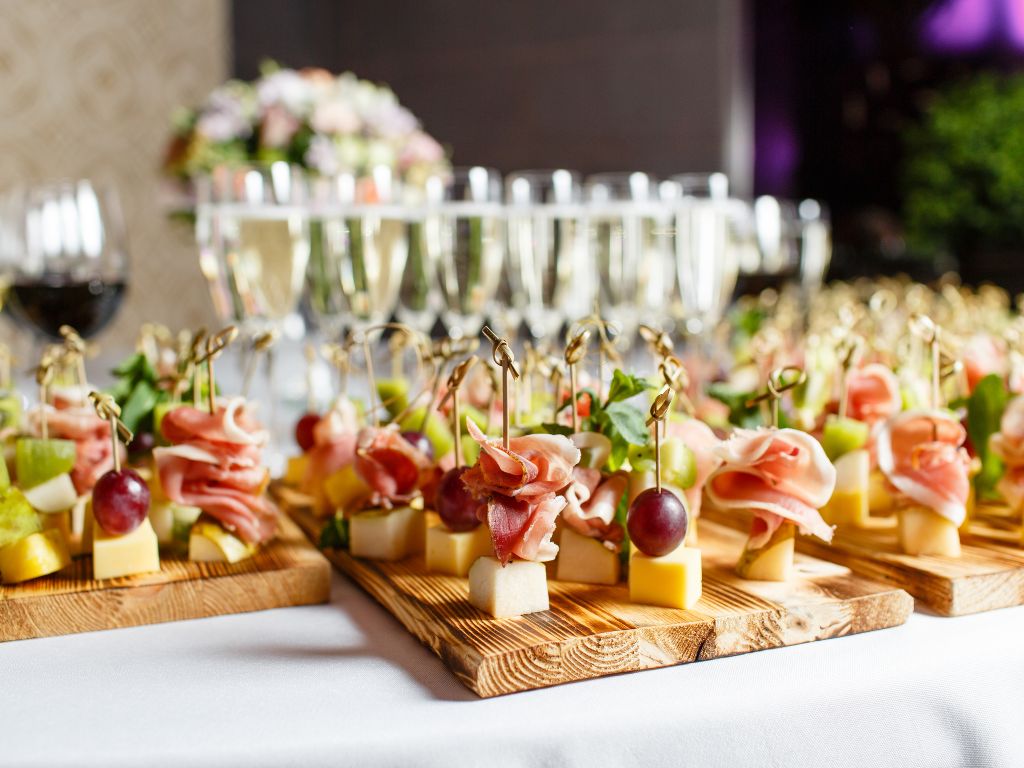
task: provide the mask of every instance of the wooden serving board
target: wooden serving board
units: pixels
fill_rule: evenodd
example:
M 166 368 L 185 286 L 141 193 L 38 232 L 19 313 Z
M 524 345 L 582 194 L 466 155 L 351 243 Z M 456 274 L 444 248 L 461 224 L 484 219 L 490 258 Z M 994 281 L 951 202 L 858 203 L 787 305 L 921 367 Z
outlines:
M 493 619 L 468 604 L 468 580 L 425 572 L 422 556 L 394 563 L 360 560 L 340 550 L 326 552 L 329 559 L 395 616 L 415 636 L 434 651 L 463 683 L 483 698 L 619 673 L 660 667 L 790 645 L 899 625 L 907 620 L 914 602 L 904 591 L 883 586 L 851 574 L 848 569 L 799 555 L 799 576 L 789 583 L 744 582 L 732 572 L 742 547 L 743 535 L 725 527 L 711 524 L 700 529 L 704 579 L 703 597 L 694 610 L 684 611 L 629 603 L 626 584 L 610 587 L 549 581 L 551 610 L 512 619 Z M 298 505 L 284 505 L 315 542 L 324 523 Z
M 99 581 L 91 578 L 91 557 L 79 558 L 62 572 L 18 585 L 0 586 L 0 641 L 59 635 L 326 602 L 329 598 L 330 566 L 292 521 L 282 514 L 277 538 L 249 559 L 233 565 L 225 563 L 196 563 L 181 559 L 161 558 L 161 572 Z
M 1019 535 L 1006 531 L 996 535 L 990 526 L 973 525 L 961 534 L 962 557 L 912 556 L 900 552 L 894 518 L 880 518 L 871 529 L 839 528 L 831 545 L 811 536 L 797 536 L 797 551 L 842 565 L 863 576 L 904 589 L 936 613 L 945 616 L 958 616 L 1024 604 L 1024 550 L 1018 545 Z M 705 504 L 702 511 L 701 527 L 709 519 L 743 531 L 749 531 L 750 516 L 723 512 Z

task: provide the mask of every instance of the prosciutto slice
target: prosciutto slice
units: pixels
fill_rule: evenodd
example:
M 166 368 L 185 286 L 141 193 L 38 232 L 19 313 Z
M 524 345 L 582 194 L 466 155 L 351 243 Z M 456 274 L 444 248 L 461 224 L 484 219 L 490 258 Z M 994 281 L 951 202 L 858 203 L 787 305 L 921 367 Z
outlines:
M 873 425 L 887 419 L 900 411 L 902 404 L 898 378 L 887 366 L 880 363 L 870 363 L 861 367 L 850 370 L 847 376 L 846 413 L 848 417 Z
M 877 439 L 878 465 L 890 484 L 906 499 L 933 510 L 959 527 L 966 517 L 966 504 L 969 492 L 969 457 L 963 446 L 966 439 L 966 429 L 950 412 L 933 410 L 929 411 L 908 411 L 889 420 L 882 429 Z
M 548 561 L 556 556 L 558 549 L 551 541 L 556 519 L 567 503 L 564 493 L 573 481 L 573 471 L 580 459 L 580 452 L 567 437 L 559 435 L 530 435 L 510 439 L 508 450 L 504 449 L 500 440 L 487 438 L 472 421 L 467 420 L 468 431 L 482 448 L 477 464 L 463 474 L 463 482 L 471 493 L 483 502 L 480 513 L 489 525 L 496 554 L 503 566 L 515 555 L 526 560 Z
M 704 486 L 708 478 L 722 463 L 722 459 L 716 452 L 718 447 L 722 442 L 708 425 L 698 419 L 693 418 L 682 421 L 668 421 L 667 433 L 670 438 L 679 439 L 693 452 L 696 462 L 696 476 L 694 485 L 684 491 L 686 497 L 689 514 L 694 518 L 699 517 L 701 509 Z
M 273 537 L 276 529 L 276 508 L 264 495 L 270 472 L 260 462 L 261 448 L 268 437 L 248 412 L 244 398 L 233 398 L 211 414 L 184 405 L 167 413 L 162 424 L 163 434 L 175 445 L 154 449 L 154 455 L 163 492 L 174 502 L 198 507 L 248 543 L 261 543 Z
M 617 550 L 624 538 L 622 527 L 615 520 L 615 514 L 619 504 L 628 487 L 628 475 L 622 471 L 606 476 L 596 469 L 576 466 L 573 470 L 573 481 L 564 493 L 566 504 L 562 512 L 563 521 L 578 534 L 601 540 L 608 549 Z
M 375 493 L 371 503 L 389 507 L 396 502 L 407 502 L 419 494 L 434 478 L 434 464 L 428 456 L 416 448 L 400 434 L 398 424 L 391 424 L 384 427 L 364 427 L 358 434 L 355 455 L 355 469 L 360 476 Z
M 1006 464 L 1006 469 L 997 486 L 998 491 L 1012 508 L 1019 509 L 1024 505 L 1024 396 L 1015 397 L 1007 406 L 1000 421 L 1000 431 L 990 436 L 989 447 Z
M 760 428 L 755 430 L 736 429 L 730 438 L 715 449 L 715 453 L 724 463 L 708 477 L 706 488 L 709 499 L 719 508 L 725 510 L 752 510 L 761 523 L 754 526 L 750 542 L 752 547 L 764 546 L 783 521 L 794 522 L 802 534 L 816 536 L 830 542 L 834 531 L 822 518 L 818 511 L 830 498 L 835 487 L 836 471 L 816 439 L 806 433 L 791 429 Z
M 314 428 L 314 444 L 308 453 L 308 463 L 300 487 L 303 492 L 315 496 L 319 493 L 324 481 L 333 473 L 353 463 L 355 456 L 357 434 L 358 430 L 354 410 L 350 401 L 340 401 L 320 419 Z

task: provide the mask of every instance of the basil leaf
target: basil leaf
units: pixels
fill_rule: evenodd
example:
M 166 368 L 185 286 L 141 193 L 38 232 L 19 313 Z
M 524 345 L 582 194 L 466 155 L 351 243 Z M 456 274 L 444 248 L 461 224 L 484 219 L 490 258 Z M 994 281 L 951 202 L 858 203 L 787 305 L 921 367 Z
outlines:
M 138 432 L 145 424 L 146 419 L 151 416 L 154 408 L 159 400 L 162 393 L 155 389 L 147 381 L 141 381 L 134 388 L 122 406 L 121 421 L 133 432 Z
M 1010 398 L 1002 379 L 997 374 L 989 374 L 978 383 L 967 401 L 967 432 L 977 456 L 981 459 L 982 469 L 974 479 L 976 491 L 981 498 L 991 499 L 995 495 L 995 487 L 1004 472 L 1003 462 L 989 449 L 989 439 L 992 434 L 999 431 L 1001 418 Z
M 572 434 L 572 430 L 570 426 L 554 423 L 546 423 L 541 423 L 540 427 L 543 431 L 549 434 L 563 435 L 568 437 Z
M 621 437 L 625 442 L 636 445 L 645 445 L 649 439 L 649 432 L 645 422 L 645 416 L 636 406 L 623 402 L 613 402 L 606 407 L 603 412 L 605 419 L 617 436 Z M 610 438 L 615 442 L 613 436 L 605 434 Z
M 651 383 L 642 378 L 625 373 L 619 369 L 615 368 L 605 404 L 605 408 L 612 404 L 629 399 L 653 387 Z
M 749 407 L 746 404 L 748 400 L 754 397 L 755 393 L 737 391 L 724 382 L 714 382 L 706 388 L 709 396 L 722 402 L 730 409 L 729 422 L 737 426 L 745 428 L 751 428 L 763 425 L 763 420 L 760 408 L 756 404 Z
M 348 520 L 338 514 L 329 520 L 328 520 L 321 532 L 319 540 L 319 547 L 322 549 L 347 549 L 349 540 L 349 525 Z

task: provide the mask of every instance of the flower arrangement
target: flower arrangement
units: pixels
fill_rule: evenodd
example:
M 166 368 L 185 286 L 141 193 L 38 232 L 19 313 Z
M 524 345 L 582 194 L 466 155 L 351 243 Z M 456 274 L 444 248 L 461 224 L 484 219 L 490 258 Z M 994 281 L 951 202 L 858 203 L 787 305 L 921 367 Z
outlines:
M 360 79 L 348 72 L 336 76 L 321 68 L 296 70 L 280 67 L 276 62 L 266 62 L 258 79 L 252 82 L 232 80 L 214 90 L 199 108 L 184 110 L 176 117 L 174 135 L 165 156 L 164 169 L 167 174 L 183 181 L 208 172 L 218 165 L 265 164 L 284 160 L 325 176 L 347 171 L 365 177 L 374 167 L 387 166 L 401 175 L 409 184 L 418 185 L 432 172 L 448 166 L 445 149 L 423 129 L 415 116 L 399 103 L 394 93 L 386 86 Z

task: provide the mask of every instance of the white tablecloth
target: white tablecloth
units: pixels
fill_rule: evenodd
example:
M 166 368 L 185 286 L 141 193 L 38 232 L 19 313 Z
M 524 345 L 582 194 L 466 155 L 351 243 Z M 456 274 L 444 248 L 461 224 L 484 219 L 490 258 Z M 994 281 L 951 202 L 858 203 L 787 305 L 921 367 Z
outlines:
M 0 765 L 21 766 L 308 766 L 613 765 L 674 766 L 1020 766 L 1024 760 L 1024 607 L 952 620 L 916 613 L 904 627 L 835 640 L 481 700 L 464 688 L 436 658 L 354 585 L 336 574 L 332 604 L 0 644 Z

